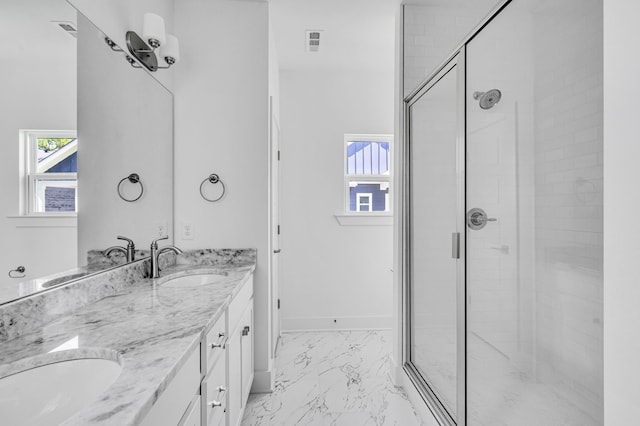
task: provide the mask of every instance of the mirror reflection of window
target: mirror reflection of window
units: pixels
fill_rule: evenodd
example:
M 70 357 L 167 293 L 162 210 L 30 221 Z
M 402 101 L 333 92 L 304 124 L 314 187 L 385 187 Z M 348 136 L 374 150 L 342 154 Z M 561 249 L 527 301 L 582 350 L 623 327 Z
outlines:
M 25 210 L 32 215 L 69 214 L 75 214 L 77 210 L 77 169 L 78 163 L 77 152 L 78 142 L 75 131 L 26 131 L 23 135 L 26 159 L 25 176 L 26 181 L 24 198 L 26 202 Z

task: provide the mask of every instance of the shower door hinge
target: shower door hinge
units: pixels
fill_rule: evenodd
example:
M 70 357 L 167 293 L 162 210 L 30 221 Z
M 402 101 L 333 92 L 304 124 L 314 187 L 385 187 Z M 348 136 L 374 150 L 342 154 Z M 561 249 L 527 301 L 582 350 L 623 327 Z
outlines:
M 277 302 L 277 309 L 280 309 L 280 299 L 278 299 Z
M 277 155 L 277 160 L 280 161 L 281 156 L 281 152 L 282 151 L 278 150 Z
M 459 259 L 460 257 L 460 234 L 459 232 L 456 232 L 452 233 L 452 258 L 455 259 Z
M 280 235 L 280 225 L 277 225 L 277 235 Z

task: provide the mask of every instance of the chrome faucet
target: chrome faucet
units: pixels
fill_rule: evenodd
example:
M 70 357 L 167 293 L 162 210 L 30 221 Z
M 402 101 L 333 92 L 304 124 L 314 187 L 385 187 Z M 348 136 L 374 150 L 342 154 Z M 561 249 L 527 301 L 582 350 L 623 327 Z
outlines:
M 121 236 L 117 236 L 117 239 L 124 240 L 128 242 L 126 249 L 120 246 L 114 246 L 107 248 L 104 252 L 104 256 L 108 256 L 111 252 L 116 251 L 122 252 L 126 257 L 127 263 L 135 261 L 135 246 L 134 241 L 126 237 Z
M 175 254 L 179 254 L 183 253 L 182 250 L 172 245 L 168 246 L 158 249 L 157 241 L 161 240 L 168 239 L 168 236 L 165 236 L 152 241 L 150 249 L 150 255 L 151 267 L 150 265 L 151 273 L 151 278 L 159 278 L 159 256 L 164 253 L 172 250 Z

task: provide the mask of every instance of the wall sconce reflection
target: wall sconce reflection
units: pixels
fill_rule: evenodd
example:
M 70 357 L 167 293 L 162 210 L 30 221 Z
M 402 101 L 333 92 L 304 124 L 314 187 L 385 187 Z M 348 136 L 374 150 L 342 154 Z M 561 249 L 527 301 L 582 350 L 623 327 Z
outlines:
M 125 37 L 128 50 L 130 54 L 126 54 L 126 60 L 135 68 L 145 68 L 153 73 L 159 69 L 167 69 L 179 61 L 179 41 L 174 35 L 166 34 L 165 29 L 164 19 L 157 14 L 149 13 L 144 13 L 142 38 L 134 31 L 127 31 Z M 111 38 L 105 37 L 106 44 L 113 50 L 117 52 L 125 52 Z M 158 55 L 166 62 L 166 66 L 158 66 Z

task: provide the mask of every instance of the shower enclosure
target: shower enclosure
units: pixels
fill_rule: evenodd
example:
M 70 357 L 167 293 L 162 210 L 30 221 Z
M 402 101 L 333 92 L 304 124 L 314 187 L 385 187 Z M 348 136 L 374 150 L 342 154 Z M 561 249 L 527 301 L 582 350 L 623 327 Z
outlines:
M 602 240 L 602 0 L 514 0 L 503 2 L 442 66 L 405 99 L 404 199 L 405 283 L 404 368 L 442 424 L 532 426 L 603 425 Z

